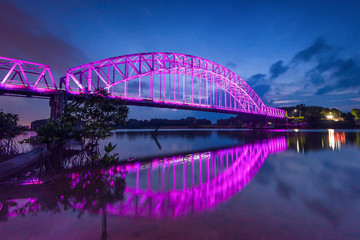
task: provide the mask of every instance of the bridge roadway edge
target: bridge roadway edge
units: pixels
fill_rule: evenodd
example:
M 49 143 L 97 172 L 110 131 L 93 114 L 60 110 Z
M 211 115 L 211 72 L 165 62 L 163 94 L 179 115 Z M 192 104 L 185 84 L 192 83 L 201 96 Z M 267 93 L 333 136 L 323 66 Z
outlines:
M 123 99 L 126 105 L 134 106 L 155 107 L 160 108 L 177 109 L 197 111 L 210 112 L 229 114 L 237 115 L 246 116 L 252 119 L 255 118 L 266 118 L 269 120 L 282 120 L 286 121 L 287 118 L 269 116 L 253 113 L 249 113 L 229 110 L 223 109 L 206 107 L 202 106 L 197 106 L 189 104 L 184 104 L 183 102 L 175 103 L 170 103 L 165 101 L 157 100 L 155 102 L 147 99 L 139 100 L 135 100 Z M 50 100 L 49 105 L 51 108 L 51 112 L 50 114 L 51 118 L 55 119 L 62 113 L 64 105 L 67 99 L 70 99 L 74 96 L 63 90 L 56 90 L 43 92 L 24 89 L 12 90 L 0 88 L 0 95 L 11 96 L 37 98 Z M 64 97 L 59 97 L 62 95 Z

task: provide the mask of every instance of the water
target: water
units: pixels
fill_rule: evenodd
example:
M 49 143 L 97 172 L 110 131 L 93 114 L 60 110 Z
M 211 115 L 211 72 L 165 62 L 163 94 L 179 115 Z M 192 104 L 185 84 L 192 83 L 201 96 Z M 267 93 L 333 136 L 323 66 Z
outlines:
M 116 150 L 121 159 L 129 159 L 133 161 L 106 169 L 67 170 L 62 173 L 52 173 L 45 177 L 32 176 L 15 183 L 3 183 L 0 187 L 0 225 L 1 239 L 187 239 L 360 239 L 360 131 L 326 130 L 310 131 L 245 131 L 175 130 L 159 132 L 155 141 L 150 132 L 118 132 L 101 145 L 110 142 L 117 144 Z

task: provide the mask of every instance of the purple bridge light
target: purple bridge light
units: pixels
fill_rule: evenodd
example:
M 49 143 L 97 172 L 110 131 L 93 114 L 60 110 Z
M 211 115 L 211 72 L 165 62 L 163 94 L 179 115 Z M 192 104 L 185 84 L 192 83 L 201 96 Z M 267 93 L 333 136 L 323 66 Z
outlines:
M 107 212 L 111 214 L 118 215 L 164 217 L 175 217 L 185 216 L 190 213 L 195 212 L 202 212 L 211 209 L 228 200 L 237 193 L 250 181 L 260 168 L 269 154 L 286 150 L 287 146 L 285 137 L 280 138 L 269 139 L 262 142 L 213 151 L 197 153 L 184 156 L 170 157 L 144 164 L 135 163 L 126 165 L 127 174 L 136 173 L 136 180 L 133 186 L 127 186 L 125 190 L 125 196 L 124 201 L 112 205 L 108 205 Z
M 57 87 L 50 70 L 50 66 L 36 63 L 1 57 L 0 55 L 0 90 L 9 90 L 11 94 L 11 91 L 16 94 L 16 91 L 39 92 L 56 93 Z
M 261 115 L 278 118 L 285 118 L 285 111 L 271 107 L 267 107 L 251 87 L 235 73 L 216 63 L 202 58 L 189 55 L 174 53 L 159 52 L 155 53 L 144 53 L 134 54 L 100 60 L 67 70 L 66 76 L 60 79 L 59 84 L 55 84 L 50 71 L 49 66 L 0 57 L 0 91 L 8 93 L 19 93 L 14 90 L 21 90 L 24 94 L 41 95 L 55 95 L 65 91 L 67 94 L 78 95 L 92 93 L 99 89 L 106 89 L 112 98 L 120 98 L 126 100 L 127 104 L 132 105 L 172 108 L 239 114 L 241 113 Z M 47 81 L 51 81 L 50 86 Z

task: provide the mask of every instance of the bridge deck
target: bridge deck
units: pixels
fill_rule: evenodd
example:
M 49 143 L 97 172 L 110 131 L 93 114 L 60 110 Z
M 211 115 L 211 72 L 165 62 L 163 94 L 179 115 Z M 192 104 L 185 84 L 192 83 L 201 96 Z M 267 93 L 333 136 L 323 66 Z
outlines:
M 136 106 L 155 107 L 160 108 L 179 109 L 186 110 L 199 111 L 220 113 L 240 115 L 252 117 L 265 117 L 273 119 L 282 119 L 282 117 L 266 116 L 254 113 L 250 113 L 238 111 L 231 109 L 224 109 L 224 107 L 220 107 L 207 105 L 203 104 L 192 104 L 185 102 L 180 101 L 176 102 L 165 101 L 159 100 L 128 98 L 123 98 L 119 97 L 119 99 L 125 100 L 125 105 Z M 10 96 L 29 97 L 37 98 L 48 99 L 55 95 L 59 95 L 66 90 L 55 90 L 39 91 L 35 91 L 27 89 L 8 89 L 0 88 L 0 95 Z M 73 96 L 67 93 L 70 99 Z

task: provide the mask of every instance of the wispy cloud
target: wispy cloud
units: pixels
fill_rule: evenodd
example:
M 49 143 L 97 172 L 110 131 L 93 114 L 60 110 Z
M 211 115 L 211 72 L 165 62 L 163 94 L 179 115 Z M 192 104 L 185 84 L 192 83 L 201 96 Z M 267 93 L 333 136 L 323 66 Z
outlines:
M 360 102 L 360 97 L 356 98 L 350 98 L 349 100 L 353 101 L 357 101 Z
M 232 68 L 236 68 L 238 66 L 236 64 L 232 62 L 228 62 L 226 65 L 226 67 Z
M 318 37 L 314 42 L 313 44 L 312 44 L 308 47 L 298 52 L 293 58 L 291 62 L 292 63 L 308 62 L 320 54 L 331 50 L 332 48 L 331 46 L 327 45 L 324 38 L 320 37 Z
M 309 46 L 294 54 L 290 61 L 287 64 L 280 60 L 271 65 L 269 74 L 258 73 L 249 78 L 248 82 L 256 92 L 256 87 L 265 85 L 270 87 L 260 89 L 260 95 L 268 99 L 275 99 L 280 97 L 283 99 L 289 98 L 294 96 L 299 97 L 313 97 L 326 95 L 330 98 L 330 95 L 344 95 L 344 101 L 349 101 L 349 98 L 360 92 L 360 63 L 356 57 L 343 57 L 341 54 L 341 49 L 330 45 L 326 42 L 324 38 L 319 37 Z M 279 100 L 271 103 L 275 104 L 279 104 L 292 103 L 287 100 Z M 359 101 L 356 96 L 352 101 Z M 350 94 L 350 96 L 345 95 Z
M 287 71 L 289 67 L 284 65 L 283 66 L 283 61 L 279 60 L 270 67 L 270 79 L 274 79 L 276 78 L 282 74 L 283 74 Z
M 298 103 L 301 101 L 297 100 L 280 100 L 272 102 L 275 104 L 281 104 L 294 103 Z

